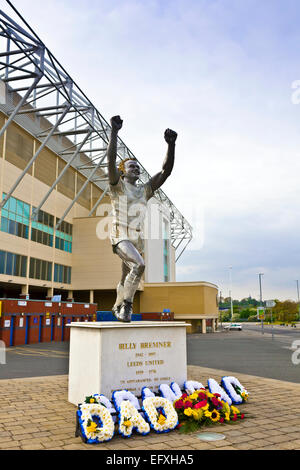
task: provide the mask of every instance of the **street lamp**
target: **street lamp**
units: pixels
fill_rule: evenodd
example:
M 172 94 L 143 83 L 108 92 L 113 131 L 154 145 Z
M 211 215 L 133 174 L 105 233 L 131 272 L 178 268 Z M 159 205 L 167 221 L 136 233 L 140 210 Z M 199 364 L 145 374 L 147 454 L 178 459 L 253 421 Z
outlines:
M 222 293 L 220 290 L 219 303 L 219 311 L 220 317 L 221 327 L 221 331 L 222 329 L 222 307 L 220 306 L 222 302 Z
M 232 293 L 232 266 L 229 266 L 229 270 L 230 286 L 230 291 L 229 291 L 231 307 L 231 323 L 233 320 L 233 310 Z
M 264 274 L 265 273 L 260 273 L 258 274 L 259 278 L 260 292 L 260 305 L 262 308 L 262 287 L 261 278 Z
M 299 289 L 299 282 L 298 280 L 294 281 L 296 282 L 297 290 L 298 303 L 299 305 L 298 304 L 299 314 L 299 322 L 300 320 L 300 304 Z
M 263 304 L 262 297 L 262 284 L 261 279 L 264 274 L 265 273 L 260 273 L 258 274 L 259 278 L 260 294 L 260 307 L 262 307 L 262 302 Z M 263 317 L 262 320 L 262 334 L 264 334 L 263 325 Z

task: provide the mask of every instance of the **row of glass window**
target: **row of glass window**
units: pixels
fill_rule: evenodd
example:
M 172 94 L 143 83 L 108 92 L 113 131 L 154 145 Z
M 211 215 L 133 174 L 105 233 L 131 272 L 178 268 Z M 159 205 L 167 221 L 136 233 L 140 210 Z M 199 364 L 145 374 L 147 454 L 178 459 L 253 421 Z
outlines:
M 24 202 L 13 197 L 10 197 L 3 207 L 3 209 L 17 215 L 27 219 L 29 220 L 30 214 L 30 205 Z M 3 193 L 3 200 L 6 196 L 5 192 Z
M 12 234 L 13 235 L 27 239 L 28 239 L 29 228 L 27 225 L 17 222 L 13 220 L 10 220 L 5 217 L 1 216 L 1 231 Z
M 56 264 L 54 266 L 54 282 L 64 283 L 67 284 L 71 284 L 71 268 L 67 266 Z
M 0 274 L 12 275 L 13 276 L 26 277 L 27 263 L 27 257 L 20 255 L 0 250 Z M 34 258 L 30 258 L 29 273 L 29 278 L 48 281 L 52 281 L 52 262 L 47 261 Z M 71 267 L 66 266 L 54 263 L 54 282 L 69 284 L 71 284 Z
M 51 281 L 52 279 L 52 263 L 47 261 L 34 258 L 30 258 L 29 275 L 30 278 L 43 280 L 47 281 Z
M 53 216 L 41 210 L 39 210 L 37 214 L 33 219 L 36 223 L 44 225 L 44 226 L 54 228 L 54 220 L 56 225 L 60 219 Z M 65 221 L 62 221 L 59 227 L 59 231 L 64 233 L 65 234 L 72 236 L 72 224 L 69 223 Z M 33 207 L 32 209 L 34 210 L 37 208 Z M 60 236 L 62 236 L 61 233 Z
M 15 276 L 26 277 L 27 260 L 27 256 L 18 255 L 13 253 L 7 252 L 0 250 L 0 274 L 5 274 Z
M 54 228 L 54 216 L 49 214 L 48 213 L 41 210 L 39 210 L 37 214 L 34 216 L 33 221 L 49 227 Z M 34 211 L 37 209 L 33 206 L 32 209 Z
M 30 207 L 27 203 L 11 197 L 4 206 L 1 213 L 1 231 L 27 239 L 29 238 Z M 40 209 L 32 223 L 31 236 L 31 240 L 51 247 L 53 246 L 54 228 L 55 217 L 41 210 Z M 63 221 L 58 232 L 56 230 L 55 243 L 55 248 L 71 253 L 72 251 L 72 224 Z M 5 197 L 5 193 L 3 193 L 3 198 Z M 55 223 L 57 223 L 57 217 Z

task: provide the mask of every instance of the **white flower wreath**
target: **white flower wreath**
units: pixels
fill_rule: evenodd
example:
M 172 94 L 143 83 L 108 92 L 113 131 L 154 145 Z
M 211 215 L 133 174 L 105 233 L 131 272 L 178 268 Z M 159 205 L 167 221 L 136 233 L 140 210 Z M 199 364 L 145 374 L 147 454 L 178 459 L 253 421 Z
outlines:
M 193 393 L 197 390 L 197 391 L 201 389 L 205 389 L 205 388 L 202 383 L 195 381 L 191 381 L 193 380 L 184 382 L 184 388 L 187 394 L 189 395 Z
M 161 384 L 159 387 L 159 391 L 162 396 L 162 397 L 168 399 L 173 405 L 173 402 L 181 397 L 182 393 L 182 392 L 180 388 L 177 383 L 173 382 L 172 382 L 170 386 L 166 384 Z
M 243 392 L 244 392 L 248 394 L 247 390 L 246 390 L 236 377 L 230 376 L 223 376 L 221 382 L 222 386 L 225 390 L 232 400 L 233 404 L 241 404 L 243 401 L 242 397 L 237 393 L 234 387 L 235 386 L 239 387 L 242 393 Z
M 149 422 L 151 427 L 155 431 L 159 433 L 168 432 L 174 429 L 178 424 L 178 417 L 177 413 L 172 404 L 167 398 L 161 397 L 149 397 L 144 399 L 142 409 L 144 410 L 146 417 Z M 164 420 L 161 422 L 159 422 L 160 416 L 157 410 L 159 408 L 163 408 L 164 415 Z
M 125 437 L 129 437 L 132 435 L 133 429 L 136 429 L 139 434 L 146 435 L 150 432 L 150 427 L 148 423 L 144 419 L 131 402 L 125 399 L 120 405 L 119 410 L 119 433 Z
M 83 437 L 87 439 L 87 443 L 98 443 L 108 441 L 114 436 L 114 423 L 111 415 L 108 409 L 104 406 L 98 403 L 90 404 L 83 404 L 79 405 L 78 413 L 79 421 L 80 426 Z M 93 418 L 94 416 L 100 419 L 102 426 L 96 426 L 96 423 Z M 95 431 L 91 431 L 89 423 L 95 423 L 93 427 Z
M 155 394 L 147 387 L 143 387 L 141 391 L 142 402 L 145 398 L 151 397 L 155 397 Z
M 116 412 L 116 411 L 110 400 L 104 395 L 102 394 L 93 394 L 94 397 L 97 402 L 97 403 L 101 404 L 107 408 L 111 415 L 115 414 Z M 113 421 L 116 421 L 116 416 L 112 416 Z
M 93 394 L 94 397 L 97 402 L 97 403 L 101 404 L 107 408 L 110 412 L 110 413 L 114 413 L 116 411 L 111 402 L 105 395 L 99 394 Z
M 230 405 L 232 404 L 232 400 L 231 398 L 225 391 L 217 382 L 215 379 L 210 378 L 207 382 L 208 382 L 209 391 L 213 394 L 216 393 L 220 394 L 222 400 L 226 402 Z
M 112 397 L 113 402 L 116 410 L 119 411 L 120 409 L 121 403 L 125 400 L 126 400 L 130 401 L 137 410 L 140 410 L 141 408 L 139 401 L 135 395 L 131 392 L 127 390 L 118 390 L 113 392 Z

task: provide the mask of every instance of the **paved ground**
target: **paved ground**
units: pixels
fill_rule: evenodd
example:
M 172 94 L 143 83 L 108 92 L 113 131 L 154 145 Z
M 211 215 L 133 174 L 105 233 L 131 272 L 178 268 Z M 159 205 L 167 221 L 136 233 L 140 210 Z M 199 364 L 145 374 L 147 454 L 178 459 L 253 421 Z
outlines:
M 109 443 L 93 446 L 82 443 L 81 438 L 74 438 L 76 407 L 67 401 L 67 375 L 5 380 L 0 380 L 0 449 L 20 449 L 101 450 L 127 450 L 129 456 L 131 451 L 138 450 L 246 450 L 263 449 L 281 450 L 300 449 L 300 384 L 262 378 L 241 374 L 235 374 L 250 393 L 249 403 L 240 407 L 242 411 L 253 416 L 232 425 L 220 425 L 202 429 L 222 433 L 227 437 L 223 441 L 204 443 L 197 438 L 197 433 L 182 436 L 177 430 L 167 434 L 156 434 L 152 431 L 148 436 L 136 436 L 126 440 L 117 434 Z M 188 366 L 188 378 L 205 383 L 210 376 L 218 380 L 224 375 L 232 375 L 232 371 L 223 371 L 194 366 Z

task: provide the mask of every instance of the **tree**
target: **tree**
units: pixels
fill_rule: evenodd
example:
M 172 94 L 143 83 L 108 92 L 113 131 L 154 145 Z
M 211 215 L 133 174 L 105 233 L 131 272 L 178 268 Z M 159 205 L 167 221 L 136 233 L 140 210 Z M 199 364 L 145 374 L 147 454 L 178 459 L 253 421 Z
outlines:
M 274 320 L 284 322 L 289 322 L 297 320 L 299 315 L 298 306 L 299 305 L 295 302 L 290 300 L 287 300 L 283 301 L 276 301 L 276 305 L 272 310 L 272 315 Z

